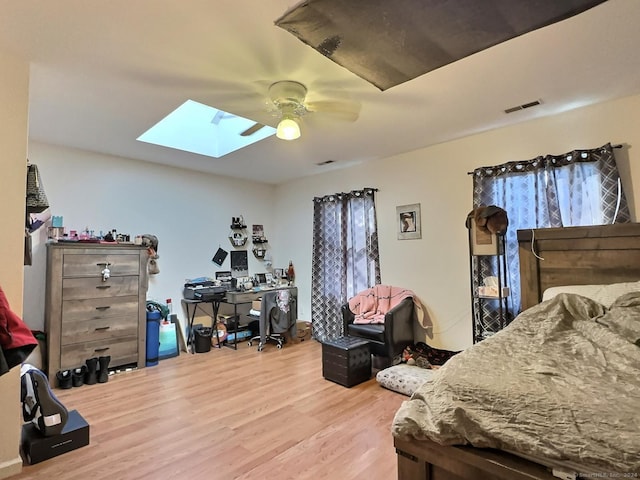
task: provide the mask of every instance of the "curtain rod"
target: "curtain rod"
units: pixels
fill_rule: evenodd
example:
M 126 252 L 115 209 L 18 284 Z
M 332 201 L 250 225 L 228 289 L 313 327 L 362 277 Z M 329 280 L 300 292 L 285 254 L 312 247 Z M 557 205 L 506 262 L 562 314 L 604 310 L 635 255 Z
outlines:
M 615 144 L 617 145 L 612 145 L 612 148 L 617 149 L 619 149 L 623 147 L 623 145 L 621 144 Z M 471 172 L 467 172 L 468 175 L 473 175 L 474 173 L 472 170 Z

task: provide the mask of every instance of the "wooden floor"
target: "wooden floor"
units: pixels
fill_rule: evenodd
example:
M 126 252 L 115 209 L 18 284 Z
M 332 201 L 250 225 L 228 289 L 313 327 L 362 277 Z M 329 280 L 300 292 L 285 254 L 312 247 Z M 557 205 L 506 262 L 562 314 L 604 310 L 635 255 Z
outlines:
M 119 479 L 223 479 L 341 479 L 389 480 L 397 478 L 395 453 L 389 428 L 394 414 L 406 397 L 380 387 L 374 379 L 349 389 L 324 379 L 322 375 L 321 345 L 312 339 L 296 344 L 286 344 L 281 351 L 271 344 L 261 352 L 243 342 L 236 351 L 225 348 L 194 355 L 183 353 L 178 357 L 160 361 L 159 365 L 112 376 L 107 383 L 53 391 L 68 409 L 77 409 L 90 424 L 90 445 L 32 466 L 24 465 L 22 473 L 10 479 L 114 480 Z

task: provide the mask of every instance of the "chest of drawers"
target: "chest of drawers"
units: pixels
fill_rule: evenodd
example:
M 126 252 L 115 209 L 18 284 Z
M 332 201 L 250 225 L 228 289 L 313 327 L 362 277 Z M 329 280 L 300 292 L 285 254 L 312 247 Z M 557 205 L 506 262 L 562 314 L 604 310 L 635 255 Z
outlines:
M 51 384 L 55 385 L 55 375 L 60 370 L 70 369 L 84 365 L 88 358 L 111 355 L 110 367 L 137 363 L 139 368 L 145 367 L 146 347 L 146 295 L 148 282 L 147 269 L 148 256 L 146 248 L 132 245 L 87 244 L 58 243 L 48 245 L 45 318 L 47 341 L 48 374 Z

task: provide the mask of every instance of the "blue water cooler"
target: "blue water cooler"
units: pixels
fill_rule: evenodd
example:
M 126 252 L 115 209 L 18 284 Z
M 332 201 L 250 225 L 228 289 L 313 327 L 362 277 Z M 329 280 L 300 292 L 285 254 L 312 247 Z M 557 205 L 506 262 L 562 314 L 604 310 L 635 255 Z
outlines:
M 160 341 L 159 337 L 160 325 L 162 318 L 161 312 L 157 311 L 147 311 L 146 318 L 146 367 L 157 365 L 159 360 L 159 353 Z

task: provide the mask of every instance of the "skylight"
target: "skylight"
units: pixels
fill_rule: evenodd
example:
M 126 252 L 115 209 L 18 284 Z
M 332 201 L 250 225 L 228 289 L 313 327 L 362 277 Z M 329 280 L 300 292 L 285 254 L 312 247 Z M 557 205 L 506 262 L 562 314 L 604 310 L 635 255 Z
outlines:
M 273 135 L 277 129 L 266 125 L 243 137 L 242 133 L 255 126 L 257 122 L 191 100 L 187 101 L 136 139 L 136 140 L 189 152 L 218 158 Z

